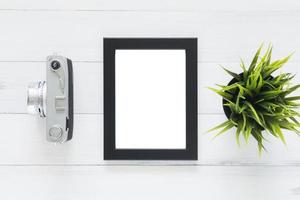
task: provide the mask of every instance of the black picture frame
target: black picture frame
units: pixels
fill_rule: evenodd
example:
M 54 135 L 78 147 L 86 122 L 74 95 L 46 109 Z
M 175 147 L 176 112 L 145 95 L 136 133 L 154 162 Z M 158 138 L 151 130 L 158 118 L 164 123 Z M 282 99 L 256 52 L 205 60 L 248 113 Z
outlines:
M 197 111 L 197 38 L 103 38 L 104 70 L 104 160 L 198 160 L 197 133 L 197 119 L 198 121 Z M 115 140 L 115 117 L 116 113 L 115 106 L 115 51 L 118 49 L 184 49 L 186 52 L 186 149 L 116 149 Z

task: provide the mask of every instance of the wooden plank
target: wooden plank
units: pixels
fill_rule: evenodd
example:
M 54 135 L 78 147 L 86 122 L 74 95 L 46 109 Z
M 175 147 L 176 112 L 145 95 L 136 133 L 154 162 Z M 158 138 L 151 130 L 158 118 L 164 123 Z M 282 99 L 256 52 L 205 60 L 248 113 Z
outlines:
M 235 131 L 233 130 L 213 140 L 214 134 L 205 132 L 210 128 L 225 120 L 224 115 L 199 115 L 199 130 L 198 134 L 199 138 L 198 142 L 199 146 L 199 161 L 172 161 L 168 162 L 154 161 L 103 161 L 103 114 L 75 114 L 74 138 L 69 142 L 62 145 L 57 144 L 56 146 L 45 141 L 45 120 L 22 114 L 0 114 L 0 126 L 3 131 L 0 140 L 0 165 L 75 165 L 80 164 L 123 165 L 183 165 L 187 164 L 196 165 L 216 165 L 267 164 L 300 164 L 299 145 L 299 137 L 295 134 L 289 132 L 285 132 L 286 139 L 288 144 L 287 148 L 282 144 L 280 140 L 266 135 L 266 137 L 269 141 L 264 144 L 270 153 L 265 153 L 260 157 L 258 154 L 256 142 L 251 137 L 248 145 L 245 145 L 241 139 L 242 146 L 239 148 L 235 141 Z
M 81 61 L 102 61 L 102 37 L 198 37 L 199 49 L 199 62 L 236 62 L 237 58 L 247 56 L 256 49 L 261 42 L 272 42 L 276 48 L 276 54 L 280 55 L 284 55 L 299 48 L 300 44 L 300 40 L 298 31 L 296 27 L 300 20 L 300 13 L 288 11 L 273 12 L 255 11 L 244 12 L 236 11 L 173 12 L 97 12 L 61 11 L 0 11 L 1 36 L 0 39 L 0 61 L 43 61 L 47 55 L 56 52 L 67 56 L 74 60 Z M 296 62 L 300 60 L 300 55 L 296 54 L 294 58 Z
M 101 167 L 97 166 L 77 167 L 1 167 L 0 176 L 1 197 L 6 200 L 21 199 L 30 199 L 34 200 L 41 199 L 47 200 L 58 199 L 74 200 L 91 199 L 106 199 L 115 200 L 124 198 L 133 200 L 138 199 L 172 199 L 177 200 L 182 199 L 199 197 L 209 200 L 227 199 L 236 200 L 270 200 L 280 200 L 284 199 L 295 200 L 299 199 L 300 172 L 299 167 L 200 167 L 191 166 L 169 167 L 156 167 L 158 166 L 144 167 L 129 166 L 123 167 Z
M 247 1 L 230 0 L 224 1 L 212 0 L 208 1 L 200 0 L 188 0 L 184 1 L 176 0 L 163 0 L 165 1 L 157 0 L 147 1 L 129 0 L 125 1 L 119 0 L 114 0 L 108 1 L 102 0 L 70 1 L 72 0 L 58 1 L 60 0 L 46 1 L 31 0 L 26 2 L 15 0 L 2 0 L 0 4 L 0 9 L 52 9 L 63 10 L 67 9 L 82 10 L 118 10 L 125 11 L 129 10 L 146 11 L 191 11 L 214 10 L 283 10 L 292 10 L 299 9 L 300 6 L 298 2 L 293 0 L 279 1 L 281 0 L 267 0 L 261 1 L 257 0 Z
M 29 82 L 45 79 L 45 62 L 1 62 L 0 67 L 1 71 L 0 76 L 0 113 L 27 113 L 26 102 L 27 94 L 26 89 Z M 75 62 L 73 64 L 74 69 L 75 113 L 94 113 L 103 114 L 103 63 Z M 207 88 L 215 86 L 215 84 L 226 84 L 231 80 L 230 76 L 226 74 L 219 65 L 220 64 L 238 73 L 242 71 L 238 63 L 221 63 L 198 63 L 198 113 L 203 114 L 222 114 L 222 99 Z M 297 74 L 299 71 L 298 64 L 293 59 L 280 71 L 283 71 Z M 294 82 L 295 84 L 300 82 L 300 76 L 296 75 Z M 300 94 L 299 92 L 295 94 Z

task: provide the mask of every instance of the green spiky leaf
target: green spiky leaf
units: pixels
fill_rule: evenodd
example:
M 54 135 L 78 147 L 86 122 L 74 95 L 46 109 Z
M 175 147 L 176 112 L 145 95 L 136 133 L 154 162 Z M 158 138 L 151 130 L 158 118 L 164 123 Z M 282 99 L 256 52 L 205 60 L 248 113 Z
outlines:
M 289 60 L 292 54 L 284 58 L 271 62 L 273 48 L 270 44 L 265 53 L 261 56 L 263 45 L 261 45 L 256 52 L 248 69 L 241 58 L 242 75 L 238 72 L 233 72 L 226 68 L 222 68 L 235 79 L 235 83 L 227 86 L 223 86 L 219 85 L 220 89 L 209 88 L 226 100 L 225 106 L 229 108 L 231 112 L 230 118 L 225 122 L 208 131 L 222 130 L 216 136 L 224 133 L 236 126 L 235 136 L 237 144 L 240 145 L 240 135 L 243 135 L 246 142 L 247 143 L 251 135 L 257 142 L 259 154 L 265 149 L 263 143 L 265 139 L 263 134 L 269 134 L 279 139 L 286 145 L 285 134 L 282 129 L 290 131 L 300 135 L 300 124 L 297 118 L 300 117 L 298 110 L 300 107 L 300 96 L 291 95 L 300 88 L 300 84 L 294 85 L 291 82 L 295 75 L 288 73 L 281 73 L 278 75 L 273 75 L 273 73 L 284 66 Z

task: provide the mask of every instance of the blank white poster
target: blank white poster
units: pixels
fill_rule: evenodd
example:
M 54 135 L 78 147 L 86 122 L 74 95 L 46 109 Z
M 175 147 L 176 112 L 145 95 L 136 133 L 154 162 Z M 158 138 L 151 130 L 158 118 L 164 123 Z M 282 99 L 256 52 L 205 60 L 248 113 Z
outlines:
M 186 64 L 186 60 L 185 50 L 116 50 L 115 59 L 115 83 L 116 129 L 116 149 L 186 149 L 186 80 L 185 76 Z

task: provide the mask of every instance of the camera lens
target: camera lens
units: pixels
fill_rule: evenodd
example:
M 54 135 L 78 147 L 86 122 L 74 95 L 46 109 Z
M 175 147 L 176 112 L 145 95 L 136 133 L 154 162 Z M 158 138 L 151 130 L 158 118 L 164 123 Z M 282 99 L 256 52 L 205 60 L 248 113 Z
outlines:
M 52 61 L 51 64 L 51 68 L 54 70 L 58 70 L 60 67 L 61 66 L 59 62 L 55 60 L 56 61 Z
M 27 94 L 27 107 L 28 113 L 34 115 L 38 115 L 41 117 L 45 117 L 46 115 L 46 82 L 44 81 L 40 81 L 38 82 L 30 83 L 28 87 Z

